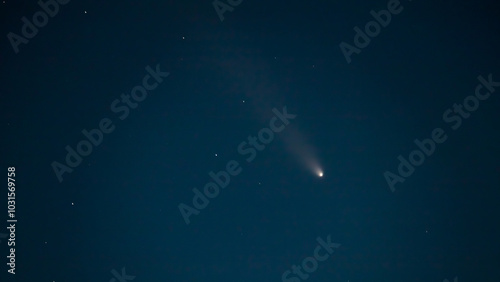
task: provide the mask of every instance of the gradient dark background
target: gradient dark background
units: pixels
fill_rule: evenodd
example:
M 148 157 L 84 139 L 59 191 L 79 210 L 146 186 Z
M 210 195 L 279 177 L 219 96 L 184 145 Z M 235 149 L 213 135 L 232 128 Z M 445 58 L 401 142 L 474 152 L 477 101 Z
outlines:
M 330 237 L 342 246 L 312 274 L 308 281 L 399 281 L 478 281 L 500 281 L 500 232 L 499 223 L 500 181 L 499 88 L 454 132 L 442 119 L 443 112 L 474 92 L 479 74 L 500 81 L 499 53 L 500 7 L 495 1 L 402 1 L 403 10 L 348 64 L 338 45 L 343 41 L 353 45 L 354 26 L 363 27 L 371 19 L 370 10 L 386 9 L 388 1 L 244 1 L 220 21 L 211 1 L 69 1 L 16 55 L 6 36 L 10 31 L 20 35 L 23 15 L 30 19 L 40 8 L 36 2 L 7 0 L 1 3 L 1 114 L 2 150 L 0 167 L 6 174 L 8 166 L 16 166 L 16 275 L 7 274 L 8 247 L 4 238 L 0 244 L 0 281 L 110 281 L 114 269 L 137 277 L 132 281 L 281 281 L 282 273 L 312 254 L 317 237 Z M 298 115 L 290 127 L 301 133 L 315 150 L 325 175 L 322 179 L 303 169 L 287 149 L 281 134 L 248 165 L 237 152 L 237 145 L 267 125 L 273 106 Z M 193 187 L 201 188 L 209 180 L 208 171 L 220 171 L 232 158 L 240 161 L 244 170 L 187 226 L 176 205 L 191 202 Z M 384 171 L 396 171 L 399 155 L 407 156 L 416 147 L 412 140 L 428 138 L 435 127 L 445 128 L 448 138 L 393 194 L 383 176 Z M 51 166 L 52 161 L 64 162 L 66 145 L 74 146 L 84 138 L 81 131 L 96 128 L 103 117 L 112 118 L 116 127 L 60 184 Z M 171 74 L 122 122 L 109 109 L 111 102 L 141 82 L 147 65 L 157 66 Z M 7 233 L 7 187 L 0 195 L 0 233 Z

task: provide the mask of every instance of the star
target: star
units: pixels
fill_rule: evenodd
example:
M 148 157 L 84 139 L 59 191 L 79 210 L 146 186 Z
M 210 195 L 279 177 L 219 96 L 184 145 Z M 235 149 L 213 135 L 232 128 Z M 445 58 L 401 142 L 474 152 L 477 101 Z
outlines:
M 71 205 L 74 206 L 74 203 L 72 201 Z

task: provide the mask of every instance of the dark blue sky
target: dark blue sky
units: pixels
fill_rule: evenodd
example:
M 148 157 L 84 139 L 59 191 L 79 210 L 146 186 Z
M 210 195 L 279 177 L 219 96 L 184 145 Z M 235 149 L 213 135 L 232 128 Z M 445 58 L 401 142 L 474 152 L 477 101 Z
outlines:
M 1 170 L 15 167 L 15 190 L 5 187 L 0 195 L 0 258 L 0 281 L 218 281 L 336 281 L 424 282 L 434 281 L 500 281 L 499 205 L 500 201 L 499 129 L 500 85 L 499 51 L 500 6 L 492 1 L 356 1 L 332 2 L 219 0 L 215 7 L 211 1 L 46 1 L 5 1 L 1 4 L 3 42 L 0 50 L 2 137 Z M 8 194 L 15 192 L 15 233 L 8 230 Z M 15 241 L 15 274 L 9 273 L 8 259 Z M 212 171 L 225 186 L 212 179 Z M 230 9 L 220 16 L 216 9 Z

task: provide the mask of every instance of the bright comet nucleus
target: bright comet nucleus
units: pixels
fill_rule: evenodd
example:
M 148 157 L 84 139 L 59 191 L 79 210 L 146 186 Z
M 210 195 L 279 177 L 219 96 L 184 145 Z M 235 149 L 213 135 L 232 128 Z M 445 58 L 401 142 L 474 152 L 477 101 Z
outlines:
M 323 177 L 323 172 L 321 171 L 319 171 L 318 174 L 319 177 Z

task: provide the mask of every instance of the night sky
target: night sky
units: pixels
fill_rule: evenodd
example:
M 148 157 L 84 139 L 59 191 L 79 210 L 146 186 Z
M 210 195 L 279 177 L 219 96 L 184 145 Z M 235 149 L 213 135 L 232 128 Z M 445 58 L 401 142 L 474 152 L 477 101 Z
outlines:
M 419 0 L 341 1 L 257 1 L 239 0 L 145 1 L 7 0 L 0 2 L 2 43 L 0 53 L 2 138 L 1 167 L 5 180 L 0 197 L 0 281 L 47 282 L 140 282 L 144 281 L 285 282 L 408 282 L 500 281 L 500 136 L 499 132 L 500 84 L 500 5 L 494 1 L 423 1 Z

